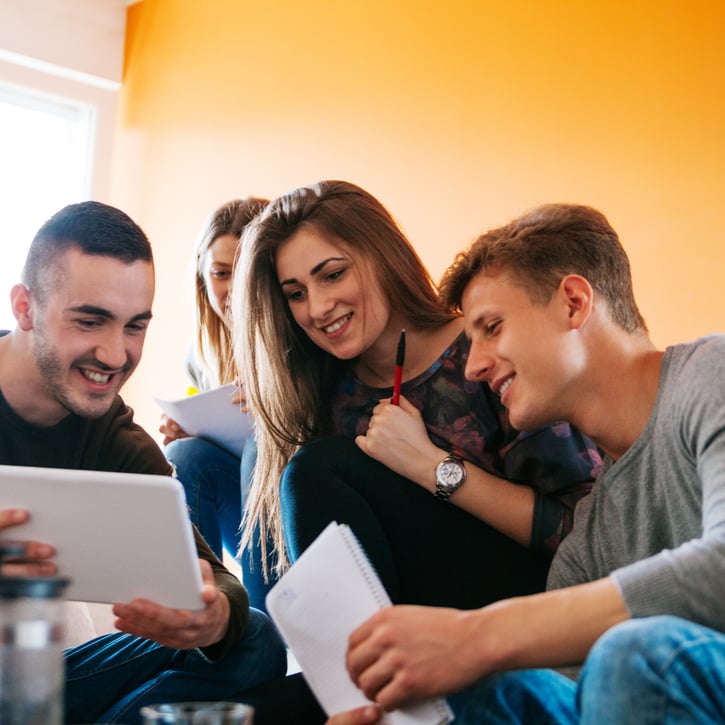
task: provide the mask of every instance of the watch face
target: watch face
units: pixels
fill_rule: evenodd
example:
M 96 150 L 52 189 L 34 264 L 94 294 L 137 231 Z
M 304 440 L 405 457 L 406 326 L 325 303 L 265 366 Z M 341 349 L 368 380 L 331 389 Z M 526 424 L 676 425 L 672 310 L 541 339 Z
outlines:
M 455 461 L 450 461 L 446 460 L 439 464 L 437 475 L 437 479 L 440 486 L 446 489 L 455 489 L 462 481 L 465 474 L 465 470 L 461 464 Z

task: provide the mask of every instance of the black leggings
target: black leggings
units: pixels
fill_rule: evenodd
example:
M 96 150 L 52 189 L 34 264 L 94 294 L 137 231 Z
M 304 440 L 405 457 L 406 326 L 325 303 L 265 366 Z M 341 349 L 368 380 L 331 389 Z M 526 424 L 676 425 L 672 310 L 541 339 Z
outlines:
M 451 503 L 440 501 L 427 491 L 364 454 L 350 438 L 324 438 L 303 447 L 292 459 L 283 474 L 281 482 L 282 517 L 288 552 L 293 562 L 331 521 L 348 524 L 357 536 L 379 574 L 393 602 L 472 609 L 503 598 L 543 591 L 550 559 L 527 549 Z

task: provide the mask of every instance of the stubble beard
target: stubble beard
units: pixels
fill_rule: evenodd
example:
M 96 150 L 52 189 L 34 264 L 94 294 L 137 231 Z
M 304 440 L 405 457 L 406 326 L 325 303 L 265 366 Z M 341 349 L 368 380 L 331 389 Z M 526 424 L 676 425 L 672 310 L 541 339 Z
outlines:
M 106 393 L 96 395 L 88 394 L 88 401 L 85 405 L 78 395 L 73 396 L 73 391 L 70 385 L 64 381 L 65 373 L 65 368 L 55 351 L 49 343 L 46 336 L 36 327 L 33 343 L 33 351 L 36 363 L 49 394 L 55 401 L 69 412 L 84 418 L 93 419 L 102 417 L 109 409 L 117 391 L 112 394 Z M 96 404 L 92 404 L 95 398 Z

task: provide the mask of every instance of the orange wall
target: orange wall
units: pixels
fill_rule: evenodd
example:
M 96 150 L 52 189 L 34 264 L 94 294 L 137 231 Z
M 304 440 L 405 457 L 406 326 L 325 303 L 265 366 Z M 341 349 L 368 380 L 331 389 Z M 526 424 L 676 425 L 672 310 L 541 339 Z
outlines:
M 657 345 L 723 330 L 725 247 L 723 236 L 725 145 L 725 4 L 717 0 L 610 0 L 604 4 L 567 0 L 451 0 L 445 4 L 413 0 L 337 1 L 143 0 L 129 8 L 125 75 L 115 153 L 113 199 L 143 225 L 154 242 L 159 279 L 155 316 L 142 365 L 125 392 L 144 425 L 155 430 L 159 414 L 151 397 L 178 395 L 186 386 L 181 358 L 193 324 L 188 262 L 197 232 L 208 211 L 236 194 L 274 195 L 320 178 L 343 178 L 361 184 L 381 199 L 400 221 L 435 276 L 479 231 L 504 222 L 532 205 L 547 201 L 574 201 L 595 205 L 608 215 L 631 256 L 637 295 Z

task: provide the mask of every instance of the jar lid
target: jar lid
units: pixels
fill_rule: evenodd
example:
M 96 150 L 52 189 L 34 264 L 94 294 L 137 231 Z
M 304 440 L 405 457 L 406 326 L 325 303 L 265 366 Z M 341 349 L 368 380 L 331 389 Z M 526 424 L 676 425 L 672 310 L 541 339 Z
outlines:
M 68 578 L 56 577 L 0 577 L 0 599 L 31 598 L 57 598 L 61 596 L 63 591 L 70 581 Z

